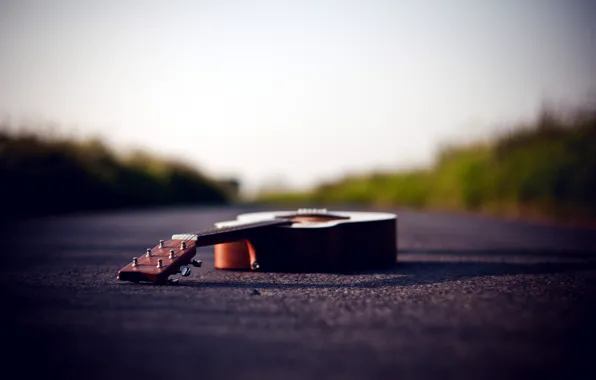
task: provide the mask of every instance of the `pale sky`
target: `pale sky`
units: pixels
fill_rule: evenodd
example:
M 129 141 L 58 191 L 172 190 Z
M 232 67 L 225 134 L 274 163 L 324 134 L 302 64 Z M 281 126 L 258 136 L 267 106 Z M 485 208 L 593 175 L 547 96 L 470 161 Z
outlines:
M 292 186 L 302 187 L 365 170 L 403 168 L 428 164 L 442 143 L 456 139 L 483 138 L 500 125 L 532 118 L 546 99 L 573 105 L 583 101 L 596 90 L 596 7 L 592 1 L 509 0 L 367 1 L 140 1 L 49 1 L 0 0 L 0 118 L 8 114 L 13 122 L 35 118 L 56 122 L 64 130 L 79 136 L 98 135 L 120 149 L 133 146 L 185 160 L 212 176 L 236 176 L 249 191 L 278 179 Z

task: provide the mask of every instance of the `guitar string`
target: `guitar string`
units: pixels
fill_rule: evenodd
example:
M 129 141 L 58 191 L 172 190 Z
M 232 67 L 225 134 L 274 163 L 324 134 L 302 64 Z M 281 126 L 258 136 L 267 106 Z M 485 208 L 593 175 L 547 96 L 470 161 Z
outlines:
M 181 235 L 189 236 L 183 241 L 188 241 L 192 240 L 195 235 L 198 238 L 202 236 L 206 236 L 218 233 L 225 232 L 231 232 L 231 231 L 247 229 L 258 227 L 271 225 L 282 224 L 288 220 L 294 217 L 303 216 L 316 216 L 320 215 L 315 213 L 316 214 L 304 213 L 303 214 L 297 213 L 292 214 L 279 216 L 279 219 L 273 219 L 253 222 L 245 225 L 215 228 L 209 229 L 204 230 L 193 233 L 185 233 Z M 328 216 L 331 214 L 326 214 L 324 215 Z
M 198 242 L 198 238 L 215 234 L 220 233 L 236 231 L 240 231 L 246 229 L 257 228 L 259 227 L 280 224 L 286 223 L 288 215 L 283 219 L 275 219 L 260 221 L 249 223 L 245 225 L 237 226 L 225 227 L 208 229 L 194 233 L 185 233 L 185 238 L 181 241 L 186 243 L 195 239 L 193 239 L 196 235 L 196 239 Z M 195 245 L 198 252 L 199 247 Z M 295 217 L 298 214 L 294 214 Z
M 197 241 L 200 237 L 207 236 L 219 233 L 231 232 L 236 231 L 267 226 L 274 226 L 278 224 L 280 225 L 286 223 L 288 220 L 288 215 L 285 215 L 283 219 L 275 219 L 260 221 L 253 222 L 245 225 L 226 227 L 208 229 L 194 233 L 187 233 L 183 234 L 185 238 L 181 241 L 186 242 L 192 241 L 195 236 Z M 195 245 L 198 252 L 199 247 Z M 299 214 L 293 214 L 292 216 L 296 216 Z
M 203 231 L 199 231 L 195 233 L 185 233 L 185 239 L 181 241 L 186 243 L 193 240 L 196 235 L 197 242 L 200 236 L 206 236 L 218 233 L 235 231 L 240 230 L 254 228 L 271 225 L 282 224 L 288 220 L 288 216 L 286 216 L 282 219 L 276 219 L 261 221 L 250 223 L 246 225 L 226 227 L 217 228 L 209 229 Z M 198 254 L 199 247 L 195 243 L 195 247 L 196 251 L 195 255 Z M 292 216 L 297 216 L 297 213 Z
M 222 232 L 229 232 L 239 230 L 254 228 L 271 225 L 282 224 L 293 217 L 300 216 L 297 212 L 292 215 L 284 215 L 282 219 L 275 219 L 257 222 L 249 223 L 246 225 L 227 227 L 215 228 L 197 232 L 185 234 L 185 238 L 182 242 L 187 242 L 192 241 L 194 236 L 196 236 L 196 241 L 200 237 Z M 198 251 L 199 247 L 195 245 L 197 251 Z M 287 311 L 287 305 L 283 304 L 286 306 Z

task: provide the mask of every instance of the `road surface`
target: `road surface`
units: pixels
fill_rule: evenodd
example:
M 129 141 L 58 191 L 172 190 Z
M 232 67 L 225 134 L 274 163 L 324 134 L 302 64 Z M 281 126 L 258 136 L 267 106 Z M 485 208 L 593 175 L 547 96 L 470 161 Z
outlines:
M 164 209 L 50 217 L 3 226 L 0 277 L 4 303 L 2 310 L 3 369 L 14 369 L 19 377 L 108 379 L 127 378 L 181 379 L 190 378 L 294 379 L 315 378 L 350 379 L 385 378 L 415 379 L 538 378 L 592 378 L 596 348 L 596 231 L 497 220 L 478 216 L 398 211 L 399 257 L 394 269 L 369 273 L 329 274 L 290 274 L 214 271 L 212 249 L 201 249 L 198 256 L 205 264 L 176 287 L 121 283 L 115 277 L 118 269 L 157 241 L 175 233 L 203 229 L 253 209 L 232 207 Z

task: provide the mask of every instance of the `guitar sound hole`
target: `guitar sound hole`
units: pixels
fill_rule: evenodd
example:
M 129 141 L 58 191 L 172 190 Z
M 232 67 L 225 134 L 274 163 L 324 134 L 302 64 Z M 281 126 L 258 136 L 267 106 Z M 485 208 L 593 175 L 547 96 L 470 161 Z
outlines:
M 291 219 L 293 222 L 302 223 L 324 222 L 332 221 L 333 220 L 337 220 L 338 218 L 322 216 L 296 216 Z

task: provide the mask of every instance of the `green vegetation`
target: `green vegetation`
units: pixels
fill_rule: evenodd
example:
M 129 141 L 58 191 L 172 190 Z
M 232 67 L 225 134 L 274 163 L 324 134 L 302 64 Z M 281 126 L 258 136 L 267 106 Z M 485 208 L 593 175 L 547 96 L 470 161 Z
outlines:
M 403 206 L 418 208 L 479 211 L 505 215 L 576 220 L 594 220 L 596 216 L 596 112 L 582 110 L 568 116 L 558 115 L 545 110 L 532 125 L 513 127 L 511 132 L 497 138 L 491 143 L 475 144 L 445 148 L 438 156 L 431 169 L 389 173 L 378 173 L 362 176 L 352 176 L 333 183 L 322 184 L 308 193 L 262 193 L 258 201 L 269 203 L 332 204 L 342 203 L 381 206 Z
M 43 138 L 35 134 L 9 134 L 6 127 L 0 126 L 0 176 L 1 180 L 0 219 L 16 216 L 20 217 L 86 210 L 136 206 L 192 203 L 217 204 L 227 202 L 229 195 L 223 188 L 183 163 L 159 159 L 141 152 L 136 152 L 126 157 L 117 155 L 98 140 L 76 141 L 63 138 Z

